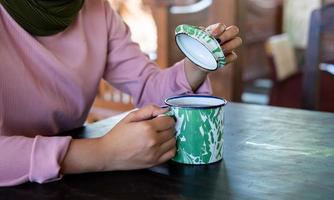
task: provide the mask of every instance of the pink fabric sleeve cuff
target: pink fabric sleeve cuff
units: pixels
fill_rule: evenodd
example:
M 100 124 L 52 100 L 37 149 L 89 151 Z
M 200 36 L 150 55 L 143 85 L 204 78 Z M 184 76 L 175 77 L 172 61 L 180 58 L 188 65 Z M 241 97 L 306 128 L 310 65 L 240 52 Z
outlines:
M 176 79 L 178 83 L 178 85 L 182 86 L 182 88 L 181 90 L 176 92 L 176 93 L 181 94 L 197 94 L 212 95 L 212 90 L 209 78 L 206 79 L 200 86 L 196 91 L 192 91 L 191 87 L 187 79 L 185 71 L 185 60 L 183 60 L 175 64 L 175 69 L 177 69 L 176 75 Z M 177 66 L 180 65 L 182 66 Z
M 33 145 L 32 149 L 30 166 L 29 177 L 29 181 L 34 182 L 43 183 L 57 180 L 61 179 L 60 169 L 60 165 L 64 158 L 67 152 L 70 143 L 72 138 L 70 137 L 48 137 L 36 136 Z

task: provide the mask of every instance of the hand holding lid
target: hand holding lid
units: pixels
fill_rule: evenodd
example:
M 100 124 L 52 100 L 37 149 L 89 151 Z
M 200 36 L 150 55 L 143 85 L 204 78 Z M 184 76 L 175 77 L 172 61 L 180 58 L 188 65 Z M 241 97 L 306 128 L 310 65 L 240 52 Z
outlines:
M 208 71 L 214 71 L 225 66 L 226 64 L 235 60 L 238 56 L 234 53 L 234 49 L 241 45 L 242 41 L 238 36 L 239 30 L 236 26 L 233 26 L 226 28 L 225 24 L 219 23 L 210 26 L 205 29 L 199 27 L 188 25 L 180 25 L 176 28 L 175 32 L 176 36 L 176 42 L 178 46 L 188 59 L 201 68 Z

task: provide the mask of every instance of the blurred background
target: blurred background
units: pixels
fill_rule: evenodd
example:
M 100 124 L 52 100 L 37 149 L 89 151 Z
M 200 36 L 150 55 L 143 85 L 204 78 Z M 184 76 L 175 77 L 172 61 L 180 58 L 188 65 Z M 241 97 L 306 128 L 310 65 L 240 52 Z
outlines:
M 323 111 L 334 112 L 334 0 L 110 0 L 114 9 L 121 15 L 132 31 L 134 41 L 138 42 L 141 48 L 150 58 L 158 63 L 161 68 L 166 68 L 183 58 L 183 54 L 178 50 L 174 40 L 174 31 L 176 26 L 180 24 L 187 24 L 204 26 L 219 22 L 229 25 L 235 24 L 239 26 L 244 43 L 238 51 L 239 58 L 237 62 L 211 74 L 210 78 L 215 95 L 233 102 L 267 105 Z M 104 82 L 101 82 L 99 92 L 89 117 L 88 121 L 96 121 L 133 108 L 131 97 L 114 89 Z

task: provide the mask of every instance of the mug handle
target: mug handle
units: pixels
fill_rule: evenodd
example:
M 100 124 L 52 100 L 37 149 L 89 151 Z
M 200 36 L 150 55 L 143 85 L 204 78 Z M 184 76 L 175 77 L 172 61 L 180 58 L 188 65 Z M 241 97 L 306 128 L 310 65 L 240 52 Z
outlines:
M 158 115 L 157 117 L 162 117 L 166 116 L 171 117 L 176 121 L 176 118 L 174 113 L 173 110 L 170 109 L 168 112 Z M 167 105 L 163 105 L 165 106 L 159 106 L 162 108 L 171 108 Z

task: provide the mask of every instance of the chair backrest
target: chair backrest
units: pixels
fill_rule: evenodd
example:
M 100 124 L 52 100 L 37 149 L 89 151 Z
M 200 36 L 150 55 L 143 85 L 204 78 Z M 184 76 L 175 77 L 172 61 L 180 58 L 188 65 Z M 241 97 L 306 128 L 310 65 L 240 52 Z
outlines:
M 132 104 L 132 98 L 128 95 L 116 89 L 106 82 L 107 81 L 102 80 L 99 85 L 99 88 L 92 107 L 86 121 L 90 123 L 104 119 L 132 109 L 136 107 Z
M 318 104 L 319 96 L 320 71 L 319 68 L 320 63 L 325 62 L 329 60 L 334 60 L 334 58 L 330 58 L 330 55 L 334 56 L 334 42 L 328 44 L 328 42 L 323 42 L 323 37 L 333 36 L 334 30 L 334 4 L 330 4 L 314 11 L 313 12 L 311 18 L 310 25 L 307 52 L 306 50 L 305 66 L 303 70 L 304 75 L 303 80 L 303 95 L 304 107 L 308 109 L 316 109 Z M 321 50 L 326 46 L 328 50 L 332 52 L 328 54 Z M 328 37 L 326 40 L 329 41 Z
M 122 92 L 118 90 L 113 87 L 108 83 L 105 81 L 101 81 L 99 87 L 98 93 L 95 100 L 94 105 L 95 106 L 113 110 L 118 111 L 122 111 L 122 112 L 130 110 L 134 108 L 133 104 L 132 103 L 132 99 L 129 95 Z

